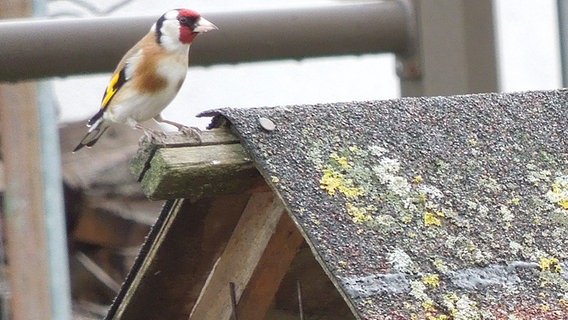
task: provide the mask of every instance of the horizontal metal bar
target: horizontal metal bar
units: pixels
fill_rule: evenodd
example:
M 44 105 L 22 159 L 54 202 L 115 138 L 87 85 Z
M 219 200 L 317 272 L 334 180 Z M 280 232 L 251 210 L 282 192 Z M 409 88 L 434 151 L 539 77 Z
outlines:
M 204 65 L 282 59 L 300 59 L 308 57 L 386 52 L 403 53 L 409 45 L 408 8 L 404 0 L 391 0 L 323 6 L 235 12 L 220 12 L 202 13 L 221 30 L 204 35 L 192 47 L 191 65 Z M 0 23 L 0 81 L 13 81 L 25 79 L 111 71 L 124 53 L 149 30 L 157 17 L 113 17 L 109 18 L 99 18 L 10 21 Z

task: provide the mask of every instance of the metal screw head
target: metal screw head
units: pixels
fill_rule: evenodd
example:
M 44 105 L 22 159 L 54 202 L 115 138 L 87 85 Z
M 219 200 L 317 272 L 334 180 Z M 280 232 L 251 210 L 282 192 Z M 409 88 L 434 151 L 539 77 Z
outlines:
M 276 127 L 276 125 L 273 121 L 268 118 L 264 117 L 259 117 L 258 121 L 260 125 L 264 130 L 269 131 L 274 131 Z

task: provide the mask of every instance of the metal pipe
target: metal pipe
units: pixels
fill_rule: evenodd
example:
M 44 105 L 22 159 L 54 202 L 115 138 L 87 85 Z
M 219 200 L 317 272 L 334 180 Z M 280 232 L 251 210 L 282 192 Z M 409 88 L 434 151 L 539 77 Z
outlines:
M 221 29 L 206 35 L 207 39 L 198 39 L 192 49 L 192 65 L 206 65 L 282 59 L 299 59 L 311 57 L 387 52 L 404 53 L 409 46 L 410 32 L 407 22 L 407 9 L 401 1 L 390 0 L 310 7 L 234 12 L 213 12 L 202 14 Z M 148 31 L 157 17 L 114 17 L 104 18 L 10 21 L 0 23 L 0 81 L 15 81 L 25 79 L 111 71 L 125 51 Z
M 41 80 L 37 85 L 37 92 L 39 111 L 41 170 L 43 189 L 45 216 L 45 224 L 47 239 L 50 285 L 52 312 L 51 319 L 68 320 L 72 319 L 71 310 L 72 309 L 70 279 L 68 259 L 67 236 L 66 228 L 60 153 L 59 136 L 57 121 L 57 110 L 52 93 L 51 83 Z
M 561 61 L 562 81 L 562 87 L 568 87 L 568 3 L 564 0 L 557 0 L 558 21 L 560 52 Z
M 43 226 L 46 230 L 48 255 L 51 307 L 51 319 L 70 320 L 72 316 L 72 310 L 70 277 L 65 216 L 64 200 L 60 153 L 59 134 L 57 122 L 57 109 L 50 81 L 40 81 L 36 83 L 37 89 L 37 105 L 39 109 L 39 129 L 41 164 L 41 178 L 42 176 L 45 216 L 45 225 Z M 37 17 L 45 17 L 47 13 L 47 0 L 33 0 L 33 15 Z

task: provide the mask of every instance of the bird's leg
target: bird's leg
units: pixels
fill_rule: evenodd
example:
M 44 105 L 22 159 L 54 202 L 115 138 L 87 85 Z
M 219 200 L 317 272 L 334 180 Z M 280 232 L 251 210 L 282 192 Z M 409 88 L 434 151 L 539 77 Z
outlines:
M 160 131 L 153 130 L 149 128 L 147 128 L 137 123 L 134 126 L 134 128 L 138 129 L 143 131 L 145 135 L 151 143 L 158 144 L 163 144 L 163 141 L 165 137 L 165 133 Z
M 185 135 L 195 137 L 201 144 L 201 131 L 199 128 L 193 127 L 189 127 L 179 123 L 165 119 L 164 120 L 160 114 L 153 118 L 159 122 L 169 124 L 176 127 L 177 129 Z

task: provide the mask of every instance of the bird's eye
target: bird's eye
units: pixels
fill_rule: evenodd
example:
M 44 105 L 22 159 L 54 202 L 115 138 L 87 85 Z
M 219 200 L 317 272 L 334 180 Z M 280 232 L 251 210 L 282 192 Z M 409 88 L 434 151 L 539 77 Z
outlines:
M 178 20 L 180 23 L 182 25 L 190 27 L 194 24 L 196 20 L 195 18 L 191 18 L 186 16 L 183 16 L 178 19 Z

